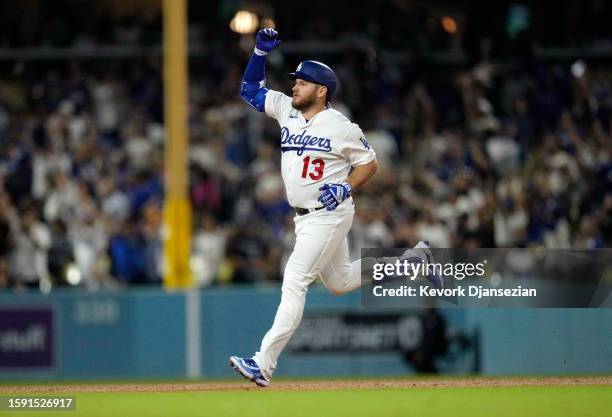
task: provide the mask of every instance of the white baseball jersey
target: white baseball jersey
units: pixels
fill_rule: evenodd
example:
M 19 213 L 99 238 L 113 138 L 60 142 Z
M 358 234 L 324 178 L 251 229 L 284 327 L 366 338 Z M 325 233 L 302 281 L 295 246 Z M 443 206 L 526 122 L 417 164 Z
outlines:
M 280 145 L 282 154 L 281 171 L 289 204 L 294 207 L 307 208 L 316 208 L 322 206 L 318 199 L 321 194 L 320 187 L 327 183 L 342 183 L 346 181 L 351 167 L 369 163 L 376 158 L 376 154 L 367 141 L 360 127 L 336 110 L 329 108 L 317 114 L 307 122 L 299 111 L 291 106 L 292 99 L 281 92 L 270 90 L 266 93 L 265 110 L 267 115 L 276 119 L 281 127 L 281 138 Z

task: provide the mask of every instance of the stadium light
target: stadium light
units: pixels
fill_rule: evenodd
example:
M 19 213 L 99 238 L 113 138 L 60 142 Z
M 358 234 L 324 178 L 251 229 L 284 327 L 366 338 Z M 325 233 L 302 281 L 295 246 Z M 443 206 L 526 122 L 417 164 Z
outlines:
M 456 34 L 458 30 L 458 26 L 456 21 L 452 17 L 446 16 L 444 16 L 441 21 L 442 26 L 444 30 L 448 33 L 452 35 Z
M 265 18 L 263 19 L 260 27 L 265 28 L 270 28 L 275 29 L 276 27 L 275 21 L 271 18 Z
M 259 24 L 259 20 L 256 14 L 245 10 L 241 10 L 236 12 L 230 23 L 230 29 L 235 32 L 243 35 L 250 34 L 255 32 Z

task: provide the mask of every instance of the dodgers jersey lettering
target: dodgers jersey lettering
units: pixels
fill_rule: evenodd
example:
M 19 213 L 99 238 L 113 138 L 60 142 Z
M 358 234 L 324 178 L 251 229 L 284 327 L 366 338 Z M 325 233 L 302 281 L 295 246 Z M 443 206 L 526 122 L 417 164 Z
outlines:
M 289 204 L 294 207 L 309 208 L 320 207 L 321 203 L 317 200 L 320 194 L 319 188 L 327 183 L 342 183 L 346 181 L 351 167 L 366 164 L 374 160 L 376 155 L 364 136 L 361 128 L 336 110 L 328 108 L 315 115 L 311 120 L 306 121 L 300 112 L 291 105 L 292 99 L 281 92 L 270 90 L 266 93 L 265 110 L 267 115 L 276 119 L 281 127 L 280 148 L 282 153 L 281 171 Z

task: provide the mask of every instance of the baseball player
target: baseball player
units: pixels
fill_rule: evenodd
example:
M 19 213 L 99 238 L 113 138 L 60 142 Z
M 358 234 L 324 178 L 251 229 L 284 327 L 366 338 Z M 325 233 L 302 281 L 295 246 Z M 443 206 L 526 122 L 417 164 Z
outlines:
M 291 97 L 266 88 L 264 75 L 266 55 L 280 44 L 276 30 L 266 28 L 258 32 L 254 51 L 244 72 L 241 95 L 248 104 L 278 121 L 280 128 L 281 171 L 289 204 L 295 208 L 295 223 L 296 243 L 284 271 L 281 300 L 272 326 L 262 340 L 260 349 L 252 358 L 230 357 L 230 365 L 235 371 L 260 386 L 268 386 L 277 365 L 278 357 L 301 322 L 308 287 L 319 275 L 329 291 L 337 296 L 361 287 L 361 261 L 350 263 L 347 237 L 355 213 L 352 193 L 374 175 L 378 167 L 375 154 L 359 126 L 331 107 L 330 103 L 337 86 L 336 75 L 330 67 L 318 61 L 303 61 L 289 77 L 294 80 Z

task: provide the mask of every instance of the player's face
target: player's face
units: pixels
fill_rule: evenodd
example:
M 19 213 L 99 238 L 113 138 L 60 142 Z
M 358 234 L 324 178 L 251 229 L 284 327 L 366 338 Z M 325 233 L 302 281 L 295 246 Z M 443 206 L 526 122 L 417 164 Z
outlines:
M 302 79 L 296 79 L 292 89 L 292 106 L 299 110 L 303 110 L 307 109 L 316 103 L 317 99 L 321 97 L 325 97 L 325 87 Z

